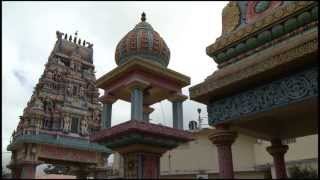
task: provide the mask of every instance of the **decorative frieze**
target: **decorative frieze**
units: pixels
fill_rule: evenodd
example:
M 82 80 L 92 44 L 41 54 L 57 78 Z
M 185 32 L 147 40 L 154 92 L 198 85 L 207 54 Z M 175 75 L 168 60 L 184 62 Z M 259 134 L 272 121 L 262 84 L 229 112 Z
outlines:
M 209 124 L 213 125 L 220 122 L 230 120 L 244 116 L 254 113 L 268 110 L 276 107 L 285 105 L 311 97 L 318 96 L 318 68 L 315 67 L 293 75 L 280 79 L 268 84 L 231 96 L 215 101 L 209 103 L 208 107 Z
M 240 81 L 246 78 L 257 74 L 273 68 L 286 63 L 310 53 L 317 51 L 318 47 L 318 39 L 311 39 L 311 40 L 287 50 L 284 52 L 278 53 L 270 57 L 263 60 L 260 55 L 260 61 L 250 66 L 245 67 L 241 67 L 241 64 L 237 64 L 237 69 L 241 69 L 241 71 L 235 72 L 235 74 L 230 75 L 230 73 L 227 75 L 225 74 L 218 77 L 214 74 L 217 78 L 210 78 L 202 83 L 192 87 L 189 90 L 191 99 L 208 93 L 217 89 L 228 85 L 237 81 Z M 223 70 L 218 70 L 221 71 Z M 234 70 L 229 70 L 232 71 Z

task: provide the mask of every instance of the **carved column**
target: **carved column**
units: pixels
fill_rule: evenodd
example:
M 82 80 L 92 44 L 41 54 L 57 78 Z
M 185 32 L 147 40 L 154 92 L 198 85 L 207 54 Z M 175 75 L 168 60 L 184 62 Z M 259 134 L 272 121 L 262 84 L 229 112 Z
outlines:
M 101 128 L 103 129 L 112 127 L 111 126 L 112 109 L 112 105 L 116 100 L 117 99 L 110 95 L 107 95 L 106 92 L 104 96 L 100 98 L 100 100 L 103 104 L 103 108 L 101 122 Z
M 19 179 L 21 175 L 21 170 L 22 170 L 20 165 L 16 164 L 17 162 L 16 160 L 12 159 L 10 163 L 7 167 L 8 168 L 11 170 L 11 175 L 12 173 L 11 177 L 15 179 Z M 14 154 L 13 155 L 14 157 Z
M 150 118 L 150 114 L 155 110 L 147 105 L 143 105 L 143 120 L 147 122 L 149 122 Z
M 174 94 L 172 97 L 168 98 L 170 99 L 168 100 L 172 102 L 173 116 L 173 128 L 182 129 L 183 129 L 183 100 L 184 102 L 187 98 L 188 97 L 180 93 L 176 93 L 178 94 Z
M 228 129 L 228 126 L 226 126 L 220 125 L 222 126 L 217 126 L 213 134 L 210 135 L 209 138 L 212 142 L 214 144 L 217 146 L 218 153 L 219 169 L 219 176 L 222 178 L 234 178 L 233 166 L 232 153 L 231 146 L 234 142 L 237 136 L 237 133 Z
M 274 162 L 276 177 L 278 179 L 288 178 L 287 177 L 286 168 L 284 156 L 288 149 L 288 145 L 283 145 L 280 139 L 275 139 L 271 141 L 271 146 L 267 147 L 266 150 L 272 155 Z
M 138 120 L 143 120 L 143 93 L 141 89 L 137 87 L 136 87 L 132 89 L 131 94 L 131 119 Z
M 25 179 L 35 179 L 36 172 L 36 168 L 40 163 L 41 162 L 33 161 L 26 161 L 22 162 L 19 166 L 21 167 L 20 177 L 18 178 Z
M 143 91 L 149 84 L 150 83 L 140 80 L 132 80 L 132 81 L 126 84 L 128 88 L 131 92 L 131 118 L 132 120 L 136 120 L 143 121 Z
M 94 171 L 94 178 L 97 179 L 106 179 L 107 177 L 107 168 L 96 168 Z
M 83 167 L 80 168 L 77 170 L 75 172 L 76 179 L 87 179 L 87 178 L 90 173 L 87 168 L 81 168 Z

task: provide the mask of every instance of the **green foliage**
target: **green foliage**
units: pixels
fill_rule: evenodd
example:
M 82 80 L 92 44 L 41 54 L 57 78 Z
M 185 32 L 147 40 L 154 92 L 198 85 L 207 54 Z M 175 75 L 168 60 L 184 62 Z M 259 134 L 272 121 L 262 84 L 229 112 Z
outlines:
M 289 168 L 290 178 L 299 179 L 305 179 L 307 178 L 314 179 L 318 178 L 317 170 L 309 166 L 303 168 L 303 167 L 295 165 L 296 166 L 293 166 Z

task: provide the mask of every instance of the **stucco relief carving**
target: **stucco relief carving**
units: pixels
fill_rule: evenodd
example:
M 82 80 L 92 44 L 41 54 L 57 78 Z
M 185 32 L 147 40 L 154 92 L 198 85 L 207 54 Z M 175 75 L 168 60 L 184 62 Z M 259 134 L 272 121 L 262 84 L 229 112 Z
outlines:
M 67 114 L 69 113 L 65 114 L 64 118 L 64 122 L 63 131 L 65 132 L 69 132 L 71 128 L 71 119 L 69 114 Z
M 269 84 L 252 89 L 239 94 L 224 98 L 220 100 L 212 102 L 208 105 L 209 124 L 213 125 L 215 123 L 240 117 L 254 112 L 258 112 L 262 111 L 281 105 L 285 105 L 295 101 L 303 99 L 309 97 L 318 96 L 318 85 L 317 81 L 318 77 L 318 68 L 313 68 L 299 73 L 273 82 Z
M 230 83 L 235 81 L 239 81 L 245 78 L 256 74 L 272 68 L 285 63 L 309 53 L 316 51 L 318 48 L 318 40 L 314 39 L 303 44 L 286 51 L 287 52 L 280 53 L 271 57 L 266 61 L 260 62 L 250 66 L 243 68 L 238 66 L 236 67 L 242 70 L 234 75 L 225 75 L 218 78 L 211 78 L 200 84 L 190 89 L 190 97 L 196 97 L 214 90 L 215 89 L 225 86 Z

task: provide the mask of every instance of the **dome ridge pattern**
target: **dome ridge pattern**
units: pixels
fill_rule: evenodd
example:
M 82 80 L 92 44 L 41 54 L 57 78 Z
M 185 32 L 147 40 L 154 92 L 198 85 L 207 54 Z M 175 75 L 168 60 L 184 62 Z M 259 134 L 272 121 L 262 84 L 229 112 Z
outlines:
M 129 32 L 121 39 L 116 48 L 115 58 L 117 65 L 121 65 L 130 59 L 134 57 L 139 57 L 156 62 L 163 66 L 167 67 L 170 57 L 170 51 L 163 39 L 160 36 L 152 27 L 150 24 L 145 21 L 145 16 L 142 15 L 141 21 Z

